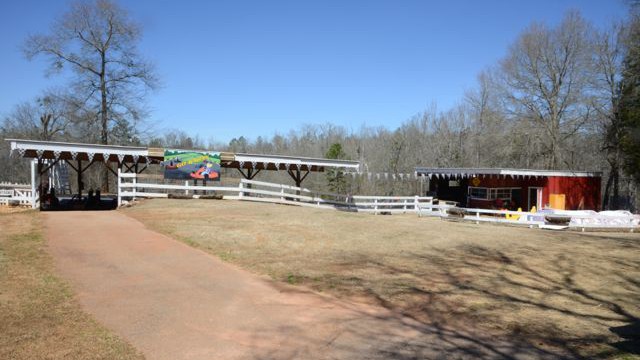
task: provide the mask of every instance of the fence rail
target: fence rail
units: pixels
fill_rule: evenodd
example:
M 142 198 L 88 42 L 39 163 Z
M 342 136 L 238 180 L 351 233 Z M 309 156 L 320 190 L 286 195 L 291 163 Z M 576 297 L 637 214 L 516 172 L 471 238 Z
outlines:
M 8 189 L 31 189 L 31 185 L 30 184 L 16 183 L 4 182 L 0 182 L 0 190 L 1 188 Z
M 0 205 L 12 205 L 29 206 L 33 206 L 34 201 L 33 191 L 30 189 L 31 185 L 11 188 L 2 184 L 4 188 L 0 189 Z M 23 185 L 22 183 L 17 185 Z
M 543 209 L 537 212 L 468 208 L 460 208 L 450 205 L 426 205 L 420 207 L 419 216 L 438 216 L 442 218 L 454 218 L 477 223 L 483 222 L 508 224 L 532 227 L 565 228 L 581 231 L 600 229 L 640 230 L 640 215 L 635 215 L 628 212 L 618 211 L 598 213 L 594 211 L 565 211 L 549 209 Z M 548 219 L 555 217 L 567 218 L 563 225 L 553 225 Z
M 143 183 L 139 182 L 143 178 L 133 173 L 119 173 L 118 182 L 118 204 L 121 205 L 123 199 L 148 198 L 165 198 L 172 194 L 190 196 L 196 198 L 213 193 L 222 195 L 224 199 L 277 203 L 321 208 L 364 212 L 377 214 L 388 213 L 417 213 L 421 206 L 432 203 L 433 197 L 404 196 L 355 196 L 310 190 L 305 188 L 259 181 L 242 179 L 237 186 L 200 186 L 190 185 L 186 181 L 184 185 Z

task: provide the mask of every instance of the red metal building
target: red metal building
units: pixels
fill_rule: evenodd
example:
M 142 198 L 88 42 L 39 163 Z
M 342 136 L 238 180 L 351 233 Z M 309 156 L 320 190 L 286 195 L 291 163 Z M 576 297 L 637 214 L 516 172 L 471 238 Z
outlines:
M 530 210 L 534 205 L 537 209 L 548 208 L 567 210 L 594 210 L 599 211 L 601 206 L 601 172 L 512 169 L 430 168 L 417 167 L 416 171 L 419 176 L 425 176 L 428 180 L 428 188 L 430 193 L 442 200 L 449 200 L 458 202 L 461 206 L 475 208 L 504 208 Z

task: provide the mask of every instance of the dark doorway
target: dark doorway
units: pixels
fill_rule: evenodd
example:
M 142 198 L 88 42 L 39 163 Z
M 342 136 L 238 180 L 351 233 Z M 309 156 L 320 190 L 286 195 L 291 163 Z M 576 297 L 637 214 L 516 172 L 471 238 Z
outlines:
M 466 206 L 467 204 L 468 179 L 446 179 L 442 178 L 430 182 L 430 192 L 435 193 L 438 199 L 458 202 L 460 206 Z
M 528 202 L 527 207 L 528 205 L 527 211 L 531 210 L 534 205 L 536 209 L 540 209 L 540 206 L 542 202 L 542 188 L 540 187 L 529 187 L 528 190 Z

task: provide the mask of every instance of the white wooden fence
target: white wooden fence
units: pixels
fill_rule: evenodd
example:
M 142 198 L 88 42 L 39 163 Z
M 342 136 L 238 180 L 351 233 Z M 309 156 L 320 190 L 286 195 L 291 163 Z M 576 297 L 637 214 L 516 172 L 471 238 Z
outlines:
M 640 215 L 636 215 L 626 212 L 605 212 L 599 213 L 591 211 L 565 211 L 545 209 L 535 212 L 483 209 L 473 208 L 460 208 L 450 205 L 424 205 L 420 207 L 419 216 L 438 216 L 442 218 L 454 217 L 461 220 L 474 222 L 478 224 L 482 222 L 491 223 L 498 223 L 522 226 L 555 229 L 568 228 L 574 230 L 583 231 L 598 229 L 615 229 L 633 231 L 640 231 Z M 558 225 L 550 224 L 546 219 L 547 215 L 568 217 L 570 221 L 565 225 Z
M 30 206 L 35 207 L 34 202 L 36 200 L 33 195 L 32 185 L 28 184 L 18 184 L 12 183 L 4 182 L 0 184 L 0 205 L 13 205 Z
M 427 205 L 432 203 L 433 197 L 405 196 L 354 196 L 317 191 L 291 186 L 243 179 L 239 185 L 241 189 L 239 199 L 246 200 L 265 201 L 301 205 L 313 205 L 317 207 L 321 207 L 372 213 L 377 214 L 390 213 L 417 213 L 421 205 Z M 251 188 L 247 189 L 248 184 Z
M 353 205 L 358 208 L 358 212 L 367 212 L 377 214 L 386 213 L 390 214 L 397 213 L 419 213 L 421 208 L 425 208 L 433 206 L 433 197 L 408 196 L 352 196 Z
M 169 197 L 169 194 L 189 195 L 196 199 L 203 195 L 218 194 L 228 199 L 275 203 L 339 210 L 345 210 L 378 214 L 387 213 L 417 213 L 421 206 L 432 204 L 433 198 L 413 196 L 406 197 L 396 196 L 353 196 L 310 190 L 305 188 L 259 181 L 242 179 L 237 186 L 198 186 L 190 185 L 186 181 L 184 185 L 141 183 L 138 175 L 131 173 L 119 173 L 118 182 L 118 206 L 122 204 L 122 199 L 149 198 Z

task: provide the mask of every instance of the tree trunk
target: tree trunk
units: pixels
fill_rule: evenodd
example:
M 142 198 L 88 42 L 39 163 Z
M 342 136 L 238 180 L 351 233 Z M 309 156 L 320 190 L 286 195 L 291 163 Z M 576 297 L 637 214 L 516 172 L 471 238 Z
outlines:
M 606 210 L 610 210 L 610 193 L 613 181 L 613 165 L 611 165 L 610 171 L 607 180 L 603 197 L 603 209 Z
M 614 210 L 618 210 L 620 206 L 619 201 L 619 172 L 616 166 L 613 176 L 613 190 L 612 207 Z
M 108 109 L 107 102 L 106 75 L 106 62 L 105 55 L 103 52 L 102 55 L 101 69 L 100 80 L 101 104 L 101 143 L 107 146 L 108 142 Z M 108 169 L 109 163 L 105 162 L 105 166 L 103 171 L 102 182 L 102 188 L 104 193 L 109 193 L 109 171 Z

